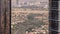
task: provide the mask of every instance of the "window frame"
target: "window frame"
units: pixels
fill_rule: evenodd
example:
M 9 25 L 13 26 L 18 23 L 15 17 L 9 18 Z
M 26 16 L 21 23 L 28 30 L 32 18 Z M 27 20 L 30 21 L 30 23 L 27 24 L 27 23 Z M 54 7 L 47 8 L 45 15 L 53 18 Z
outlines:
M 0 32 L 1 34 L 11 34 L 11 0 L 0 0 Z M 52 2 L 52 1 L 58 1 L 58 0 L 49 0 L 49 19 L 52 19 L 53 18 L 53 19 L 57 19 L 58 20 L 58 2 L 56 2 L 57 5 L 56 5 L 57 8 L 54 9 L 57 9 L 57 11 L 56 10 L 50 10 L 50 9 L 52 9 L 53 5 L 55 5 L 55 4 L 51 4 L 55 2 Z M 56 28 L 56 30 L 58 30 L 58 21 L 49 20 L 49 34 L 58 34 L 58 32 L 54 31 L 53 30 L 50 30 L 50 27 L 54 27 L 53 29 Z M 57 16 L 56 18 L 54 17 Z M 53 23 L 50 23 L 53 22 Z M 55 26 L 57 26 L 55 27 Z M 51 24 L 52 24 L 52 25 Z M 55 24 L 55 25 L 54 24 Z M 54 25 L 54 26 L 53 26 Z

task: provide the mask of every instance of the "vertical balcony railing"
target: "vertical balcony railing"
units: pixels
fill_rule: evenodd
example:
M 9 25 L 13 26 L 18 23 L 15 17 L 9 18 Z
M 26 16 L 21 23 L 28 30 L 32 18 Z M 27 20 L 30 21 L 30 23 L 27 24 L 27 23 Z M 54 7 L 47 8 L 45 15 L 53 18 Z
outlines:
M 58 34 L 58 1 L 60 0 L 50 0 L 49 5 L 49 34 Z

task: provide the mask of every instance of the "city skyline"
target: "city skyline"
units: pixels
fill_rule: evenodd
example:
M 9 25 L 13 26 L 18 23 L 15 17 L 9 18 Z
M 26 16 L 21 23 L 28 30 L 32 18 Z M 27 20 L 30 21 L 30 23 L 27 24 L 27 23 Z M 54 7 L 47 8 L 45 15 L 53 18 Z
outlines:
M 31 6 L 40 7 L 44 7 L 44 6 L 48 7 L 48 2 L 49 4 L 48 0 L 24 0 L 26 1 L 22 0 L 12 0 L 12 4 L 11 2 L 13 8 L 14 7 L 23 7 L 21 6 L 26 7 L 33 7 Z

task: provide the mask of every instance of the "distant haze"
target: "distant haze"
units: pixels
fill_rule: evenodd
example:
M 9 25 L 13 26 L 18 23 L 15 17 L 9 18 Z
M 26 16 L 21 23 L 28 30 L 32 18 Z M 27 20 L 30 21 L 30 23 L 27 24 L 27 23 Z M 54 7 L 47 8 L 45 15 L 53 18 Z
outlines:
M 50 0 L 20 0 L 18 1 L 24 2 L 33 1 L 37 1 L 48 2 Z
M 41 8 L 41 6 L 44 7 L 46 5 L 48 5 L 49 0 L 12 0 L 12 7 L 18 7 L 26 5 L 22 3 L 25 2 L 23 3 L 32 2 L 34 3 L 35 2 L 46 2 L 48 3 L 41 3 L 40 6 Z M 27 4 L 26 6 L 28 6 Z M 24 5 L 21 5 L 22 4 Z M 36 6 L 36 5 L 35 4 L 35 6 Z

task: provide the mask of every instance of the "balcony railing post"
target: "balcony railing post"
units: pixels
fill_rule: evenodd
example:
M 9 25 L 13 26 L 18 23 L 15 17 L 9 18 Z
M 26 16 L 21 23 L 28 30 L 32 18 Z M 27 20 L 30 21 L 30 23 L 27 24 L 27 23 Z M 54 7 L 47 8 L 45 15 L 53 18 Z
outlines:
M 11 21 L 10 19 L 11 13 L 10 9 L 11 5 L 10 7 L 11 3 L 10 5 L 10 0 L 0 0 L 0 34 L 10 34 L 11 30 L 10 31 L 11 26 L 10 28 L 11 24 Z

